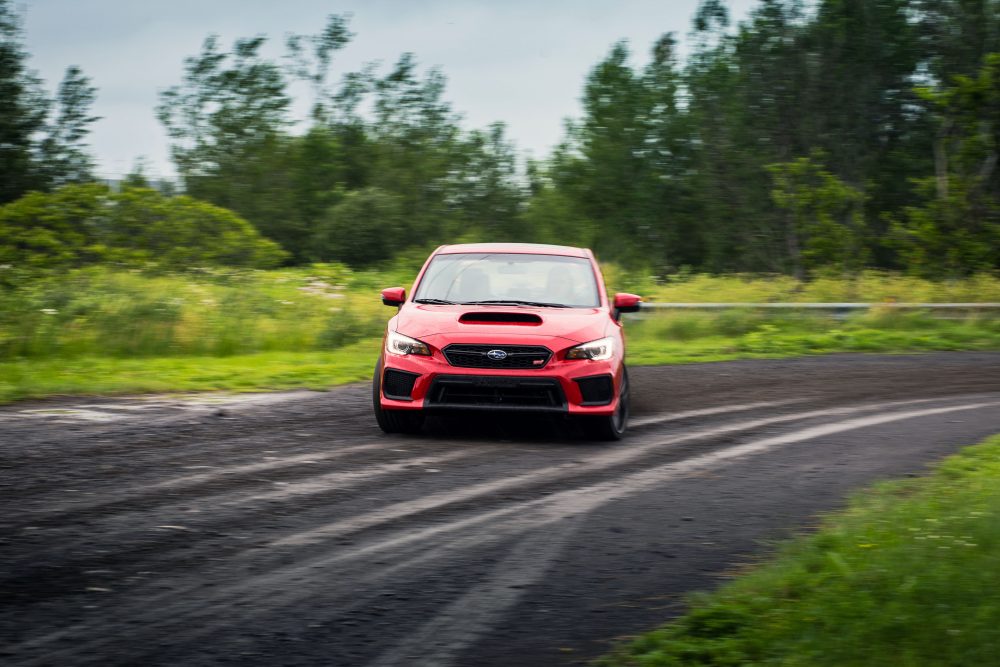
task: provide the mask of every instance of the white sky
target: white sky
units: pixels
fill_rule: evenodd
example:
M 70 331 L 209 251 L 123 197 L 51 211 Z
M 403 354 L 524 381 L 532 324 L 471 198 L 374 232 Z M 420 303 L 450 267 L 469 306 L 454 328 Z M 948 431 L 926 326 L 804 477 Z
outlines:
M 14 0 L 23 9 L 26 48 L 31 55 L 30 65 L 54 91 L 68 65 L 79 65 L 99 89 L 94 111 L 103 118 L 94 125 L 90 140 L 101 176 L 116 177 L 128 172 L 138 157 L 145 156 L 150 176 L 172 176 L 167 139 L 154 113 L 159 91 L 180 82 L 184 57 L 197 54 L 206 35 L 216 33 L 227 51 L 234 38 L 269 34 L 276 59 L 280 55 L 286 33 L 318 33 L 330 13 L 351 13 L 352 43 L 336 55 L 330 77 L 334 81 L 368 61 L 394 62 L 402 52 L 412 51 L 422 67 L 440 66 L 448 80 L 446 96 L 469 129 L 502 120 L 520 150 L 542 158 L 561 139 L 563 118 L 579 116 L 583 79 L 619 38 L 629 40 L 635 65 L 644 64 L 653 41 L 665 32 L 674 32 L 684 45 L 698 0 L 467 0 L 463 2 L 443 0 L 283 0 Z M 756 0 L 729 0 L 733 21 L 743 19 Z M 297 110 L 308 108 L 308 95 L 302 94 Z

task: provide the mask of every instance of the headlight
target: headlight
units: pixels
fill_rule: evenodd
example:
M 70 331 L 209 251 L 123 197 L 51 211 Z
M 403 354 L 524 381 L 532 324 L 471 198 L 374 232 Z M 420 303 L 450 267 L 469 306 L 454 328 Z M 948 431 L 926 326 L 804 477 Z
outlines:
M 611 358 L 614 352 L 614 340 L 611 336 L 583 344 L 569 349 L 566 354 L 566 359 L 575 359 L 606 360 Z
M 429 347 L 425 343 L 393 331 L 389 331 L 386 338 L 386 351 L 391 354 L 400 355 L 415 355 L 430 356 L 431 354 Z

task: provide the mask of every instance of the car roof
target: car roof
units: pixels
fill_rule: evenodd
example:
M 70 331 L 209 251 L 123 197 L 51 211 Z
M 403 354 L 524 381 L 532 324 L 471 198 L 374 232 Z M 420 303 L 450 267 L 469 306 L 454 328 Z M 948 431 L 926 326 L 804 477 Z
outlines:
M 590 256 L 587 250 L 579 248 L 559 245 L 524 243 L 468 243 L 442 246 L 437 250 L 437 254 L 480 253 L 542 254 L 586 258 Z

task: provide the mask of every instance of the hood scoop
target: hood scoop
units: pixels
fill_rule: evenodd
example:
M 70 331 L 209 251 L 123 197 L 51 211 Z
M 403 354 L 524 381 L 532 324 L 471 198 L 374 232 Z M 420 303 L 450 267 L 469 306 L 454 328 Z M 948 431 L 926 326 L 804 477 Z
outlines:
M 485 311 L 487 312 L 470 312 L 462 314 L 459 319 L 459 323 L 470 324 L 504 324 L 537 326 L 542 324 L 542 320 L 540 316 L 531 313 L 503 312 Z

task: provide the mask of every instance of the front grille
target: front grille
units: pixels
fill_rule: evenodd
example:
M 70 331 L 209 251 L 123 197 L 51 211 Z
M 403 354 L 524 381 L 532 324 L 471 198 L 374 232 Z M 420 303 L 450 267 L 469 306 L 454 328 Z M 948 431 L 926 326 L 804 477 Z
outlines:
M 532 369 L 543 368 L 552 356 L 552 352 L 547 348 L 540 346 L 508 345 L 488 345 L 454 344 L 445 348 L 443 352 L 449 363 L 454 366 L 472 368 L 515 369 Z M 501 350 L 507 355 L 502 359 L 491 359 L 487 354 L 494 350 Z
M 388 398 L 400 400 L 411 400 L 413 387 L 416 380 L 420 375 L 393 369 L 386 369 L 384 374 L 382 387 L 384 395 Z
M 606 405 L 612 401 L 613 395 L 613 381 L 611 375 L 600 375 L 584 378 L 580 378 L 575 380 L 578 385 L 581 392 L 583 405 Z
M 510 408 L 514 409 L 555 411 L 564 409 L 565 405 L 564 395 L 558 381 L 553 378 L 523 378 L 500 376 L 439 376 L 434 380 L 425 403 L 429 407 L 500 409 Z

